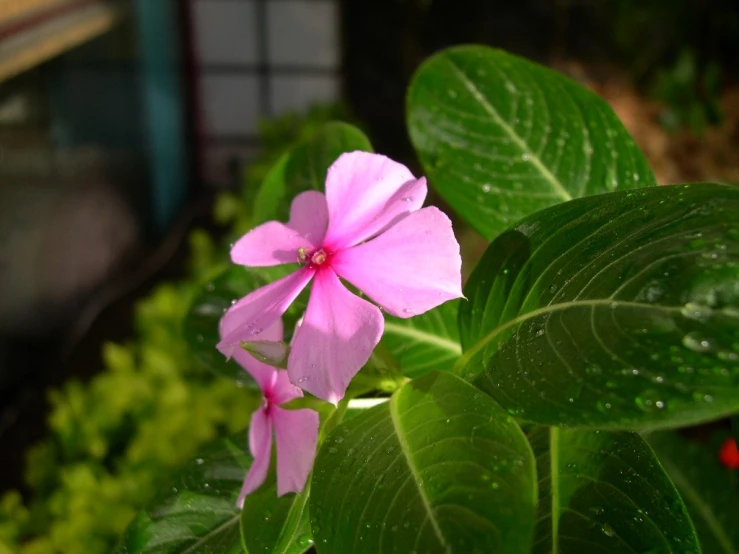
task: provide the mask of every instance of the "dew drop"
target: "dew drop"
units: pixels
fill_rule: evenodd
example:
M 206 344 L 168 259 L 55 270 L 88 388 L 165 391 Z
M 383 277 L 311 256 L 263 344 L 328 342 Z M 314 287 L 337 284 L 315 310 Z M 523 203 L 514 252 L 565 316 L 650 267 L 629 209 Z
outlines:
M 711 395 L 703 393 L 703 392 L 698 391 L 693 393 L 693 399 L 697 401 L 709 403 L 712 403 L 714 399 Z
M 720 351 L 717 355 L 718 358 L 723 361 L 735 362 L 739 361 L 739 356 L 736 352 L 726 351 Z
M 692 332 L 685 335 L 682 342 L 685 347 L 696 352 L 708 352 L 712 350 L 713 346 L 711 341 L 697 333 Z
M 682 315 L 687 318 L 701 322 L 704 322 L 711 317 L 713 310 L 706 306 L 690 302 L 690 303 L 685 304 L 681 310 Z
M 601 530 L 606 536 L 610 537 L 614 537 L 616 534 L 615 530 L 608 524 L 606 523 L 601 526 Z
M 638 407 L 644 411 L 648 412 L 657 410 L 661 410 L 665 408 L 666 404 L 664 400 L 662 400 L 660 393 L 653 389 L 649 389 L 644 391 L 636 397 L 635 401 Z
M 605 413 L 609 412 L 612 408 L 613 406 L 611 402 L 607 400 L 601 400 L 597 402 L 597 409 L 601 412 Z

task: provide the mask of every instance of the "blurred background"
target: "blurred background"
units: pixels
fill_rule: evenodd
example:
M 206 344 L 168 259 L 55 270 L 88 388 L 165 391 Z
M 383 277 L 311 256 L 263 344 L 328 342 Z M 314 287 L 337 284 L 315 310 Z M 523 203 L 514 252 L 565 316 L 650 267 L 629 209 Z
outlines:
M 105 552 L 152 493 L 156 482 L 190 457 L 203 442 L 244 426 L 249 415 L 234 418 L 228 406 L 238 406 L 239 396 L 212 379 L 191 357 L 179 330 L 189 299 L 226 262 L 227 238 L 249 228 L 242 216 L 264 174 L 285 149 L 329 119 L 344 119 L 366 130 L 378 151 L 417 167 L 405 128 L 403 96 L 413 72 L 432 52 L 457 43 L 481 43 L 503 48 L 551 66 L 589 86 L 609 101 L 646 153 L 660 183 L 713 179 L 739 184 L 739 3 L 731 0 L 283 0 L 0 0 L 0 469 L 0 552 Z

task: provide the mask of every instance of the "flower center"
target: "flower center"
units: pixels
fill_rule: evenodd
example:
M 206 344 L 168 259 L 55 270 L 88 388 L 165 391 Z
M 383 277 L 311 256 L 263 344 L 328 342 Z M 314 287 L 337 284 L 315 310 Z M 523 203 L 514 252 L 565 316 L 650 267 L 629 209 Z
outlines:
M 312 252 L 304 247 L 300 247 L 297 251 L 297 257 L 298 263 L 311 265 L 309 266 L 316 268 L 322 265 L 328 258 L 328 254 L 322 247 Z
M 311 257 L 311 264 L 317 266 L 322 264 L 326 261 L 327 255 L 323 249 L 318 249 L 320 250 L 315 251 Z

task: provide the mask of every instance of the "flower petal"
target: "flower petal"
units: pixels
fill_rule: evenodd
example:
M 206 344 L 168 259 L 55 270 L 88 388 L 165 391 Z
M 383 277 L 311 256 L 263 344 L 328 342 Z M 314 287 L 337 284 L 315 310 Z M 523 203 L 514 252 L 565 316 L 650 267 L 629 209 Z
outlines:
M 243 508 L 244 500 L 246 496 L 254 491 L 262 485 L 266 478 L 270 463 L 272 439 L 272 427 L 269 416 L 264 408 L 261 407 L 253 413 L 250 424 L 249 433 L 249 446 L 253 461 L 245 479 L 237 501 L 238 508 Z
M 316 396 L 335 404 L 342 398 L 352 378 L 367 361 L 383 333 L 383 318 L 378 308 L 353 294 L 342 285 L 337 276 L 329 267 L 317 272 L 302 325 L 297 331 L 288 361 L 288 371 L 291 381 Z
M 233 357 L 242 368 L 250 374 L 259 385 L 262 391 L 266 391 L 272 386 L 274 373 L 276 369 L 258 360 L 241 347 L 236 347 L 233 351 Z M 281 341 L 283 336 L 283 327 L 282 320 L 278 319 L 277 321 L 262 332 L 254 336 L 252 340 L 269 341 Z
M 256 267 L 271 266 L 298 262 L 298 248 L 312 248 L 311 242 L 296 231 L 285 224 L 275 221 L 270 221 L 254 228 L 238 240 L 231 249 L 231 259 L 234 263 L 249 267 Z
M 258 226 L 239 239 L 231 249 L 231 258 L 234 263 L 250 267 L 270 266 L 298 262 L 297 252 L 300 247 L 311 249 L 320 245 L 324 236 L 328 222 L 328 210 L 324 194 L 317 191 L 307 191 L 296 196 L 291 205 L 290 220 L 287 224 L 275 221 L 270 221 Z
M 254 291 L 234 304 L 224 315 L 220 322 L 220 332 L 221 340 L 216 347 L 224 354 L 229 357 L 233 355 L 240 341 L 253 340 L 264 330 L 276 322 L 311 279 L 316 270 L 305 267 L 272 283 Z
M 272 406 L 272 415 L 275 434 L 277 457 L 277 491 L 278 497 L 290 492 L 300 492 L 304 487 L 312 468 L 316 452 L 319 424 L 319 418 L 318 413 L 311 409 L 287 410 Z
M 354 245 L 370 238 L 423 205 L 427 191 L 425 178 L 416 179 L 406 167 L 381 155 L 362 152 L 352 152 L 339 157 L 329 169 L 326 182 L 326 197 L 328 205 L 329 225 L 323 245 L 334 251 Z
M 291 383 L 287 371 L 283 370 L 280 370 L 275 377 L 270 394 L 270 401 L 275 404 L 280 405 L 288 402 L 297 398 L 303 397 L 303 391 L 298 387 Z
M 427 207 L 410 215 L 371 241 L 337 253 L 331 260 L 331 264 L 336 273 L 357 287 L 392 315 L 405 318 L 422 313 L 451 299 L 462 297 L 461 278 L 461 261 L 459 245 L 455 238 L 449 218 L 435 207 Z
M 297 231 L 300 235 L 309 240 L 314 247 L 320 246 L 323 240 L 328 224 L 328 209 L 325 195 L 321 192 L 317 191 L 306 191 L 297 195 L 292 201 L 288 226 Z

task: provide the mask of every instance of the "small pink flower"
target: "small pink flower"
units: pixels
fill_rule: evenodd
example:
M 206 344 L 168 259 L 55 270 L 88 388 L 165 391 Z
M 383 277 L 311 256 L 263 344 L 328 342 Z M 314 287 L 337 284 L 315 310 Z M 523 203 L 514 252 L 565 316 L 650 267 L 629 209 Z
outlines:
M 244 297 L 228 310 L 221 322 L 221 341 L 218 346 L 224 354 L 231 355 L 242 341 L 248 341 L 279 318 L 311 279 L 315 279 L 302 325 L 296 332 L 287 365 L 290 380 L 316 396 L 335 404 L 343 397 L 351 379 L 367 361 L 383 334 L 383 317 L 378 307 L 351 293 L 340 281 L 339 276 L 352 284 L 392 315 L 404 318 L 423 313 L 451 299 L 461 297 L 461 258 L 450 220 L 435 207 L 421 208 L 427 193 L 425 178 L 416 179 L 406 167 L 383 156 L 362 152 L 341 155 L 328 171 L 325 195 L 316 191 L 301 192 L 293 201 L 288 224 L 271 221 L 257 227 L 240 239 L 231 250 L 232 261 L 245 266 L 268 266 L 298 262 L 303 266 L 293 273 Z
M 319 424 L 318 413 L 310 409 L 286 410 L 278 406 L 303 396 L 302 390 L 290 383 L 286 370 L 278 370 L 259 361 L 242 349 L 233 351 L 233 357 L 258 382 L 263 394 L 262 404 L 252 415 L 249 430 L 249 446 L 253 459 L 238 498 L 239 509 L 243 507 L 245 497 L 257 489 L 265 480 L 269 468 L 272 448 L 272 435 L 274 430 L 277 454 L 277 489 L 278 497 L 290 492 L 300 492 L 304 487 L 315 458 Z M 278 321 L 257 336 L 259 340 L 282 341 L 282 321 Z

